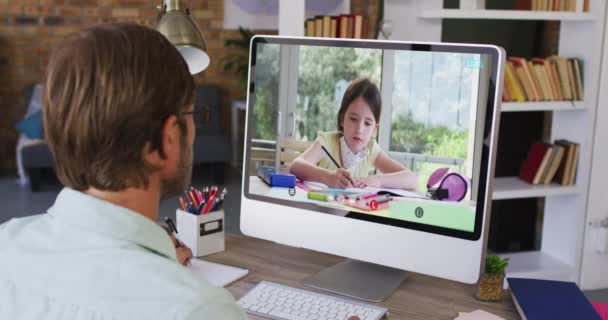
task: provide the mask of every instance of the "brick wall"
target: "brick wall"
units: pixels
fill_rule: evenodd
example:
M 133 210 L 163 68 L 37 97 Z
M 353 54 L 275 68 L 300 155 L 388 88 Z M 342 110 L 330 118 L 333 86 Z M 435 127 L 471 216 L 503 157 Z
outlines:
M 18 134 L 13 125 L 23 117 L 25 110 L 22 92 L 26 86 L 42 81 L 49 51 L 66 35 L 84 27 L 101 23 L 118 22 L 134 22 L 153 27 L 158 13 L 156 6 L 162 2 L 159 0 L 0 0 L 0 174 L 15 174 L 15 148 Z M 198 26 L 203 30 L 212 62 L 208 69 L 196 76 L 196 83 L 201 84 L 213 84 L 222 87 L 225 92 L 221 117 L 222 126 L 229 135 L 229 105 L 231 100 L 242 95 L 237 76 L 223 71 L 220 61 L 226 55 L 235 54 L 237 49 L 224 47 L 224 40 L 240 38 L 237 30 L 222 30 L 224 5 L 223 0 L 192 0 L 187 3 Z M 351 0 L 352 12 L 375 17 L 378 10 L 374 0 Z M 277 31 L 260 31 L 260 33 L 271 34 Z M 375 25 L 370 20 L 370 28 Z

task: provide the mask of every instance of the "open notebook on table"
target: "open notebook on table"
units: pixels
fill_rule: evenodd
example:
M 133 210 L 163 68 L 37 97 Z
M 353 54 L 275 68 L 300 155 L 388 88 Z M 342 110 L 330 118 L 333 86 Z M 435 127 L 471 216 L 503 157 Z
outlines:
M 410 198 L 429 199 L 423 193 L 405 190 L 403 189 L 381 188 L 373 187 L 367 187 L 365 188 L 353 188 L 345 189 L 344 191 L 360 193 L 369 192 L 367 193 L 380 192 L 388 193 L 394 196 Z M 314 190 L 324 190 L 328 189 L 328 186 L 322 183 L 316 182 L 307 181 L 303 182 L 298 182 L 297 186 L 307 191 Z M 309 188 L 311 190 L 306 190 L 305 188 Z
M 240 268 L 207 261 L 195 258 L 190 260 L 189 269 L 206 279 L 213 287 L 224 287 L 244 277 L 248 274 L 248 270 Z

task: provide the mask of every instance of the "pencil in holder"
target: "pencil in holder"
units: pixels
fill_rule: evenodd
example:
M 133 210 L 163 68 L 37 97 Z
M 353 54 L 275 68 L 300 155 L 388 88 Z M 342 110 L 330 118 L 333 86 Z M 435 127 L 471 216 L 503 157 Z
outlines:
M 224 211 L 222 210 L 213 211 L 206 214 L 196 215 L 187 212 L 177 208 L 176 213 L 177 229 L 180 240 L 191 249 L 193 256 L 199 257 L 223 251 L 225 250 Z

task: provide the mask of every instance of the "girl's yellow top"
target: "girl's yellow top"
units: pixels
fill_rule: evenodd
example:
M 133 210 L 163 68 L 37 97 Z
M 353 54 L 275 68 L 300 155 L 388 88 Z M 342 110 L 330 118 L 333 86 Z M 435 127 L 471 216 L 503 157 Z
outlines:
M 345 168 L 354 178 L 364 178 L 374 173 L 375 169 L 374 163 L 377 157 L 380 153 L 381 149 L 377 142 L 373 139 L 371 139 L 365 149 L 360 152 L 365 152 L 365 157 L 358 161 L 356 165 L 350 168 Z M 318 132 L 317 141 L 326 148 L 338 163 L 343 167 L 341 156 L 341 146 L 340 139 L 342 135 L 339 131 L 332 131 L 330 132 Z M 331 170 L 335 170 L 337 169 L 334 163 L 324 154 L 324 156 L 317 165 L 318 167 Z

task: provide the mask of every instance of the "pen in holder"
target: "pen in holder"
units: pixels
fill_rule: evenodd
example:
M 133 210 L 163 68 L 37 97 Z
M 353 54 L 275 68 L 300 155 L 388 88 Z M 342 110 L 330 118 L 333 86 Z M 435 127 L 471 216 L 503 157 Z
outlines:
M 199 257 L 223 251 L 225 250 L 224 219 L 224 211 L 220 210 L 212 211 L 206 214 L 196 215 L 177 208 L 176 213 L 177 228 L 180 239 L 183 243 L 191 249 L 193 256 Z

